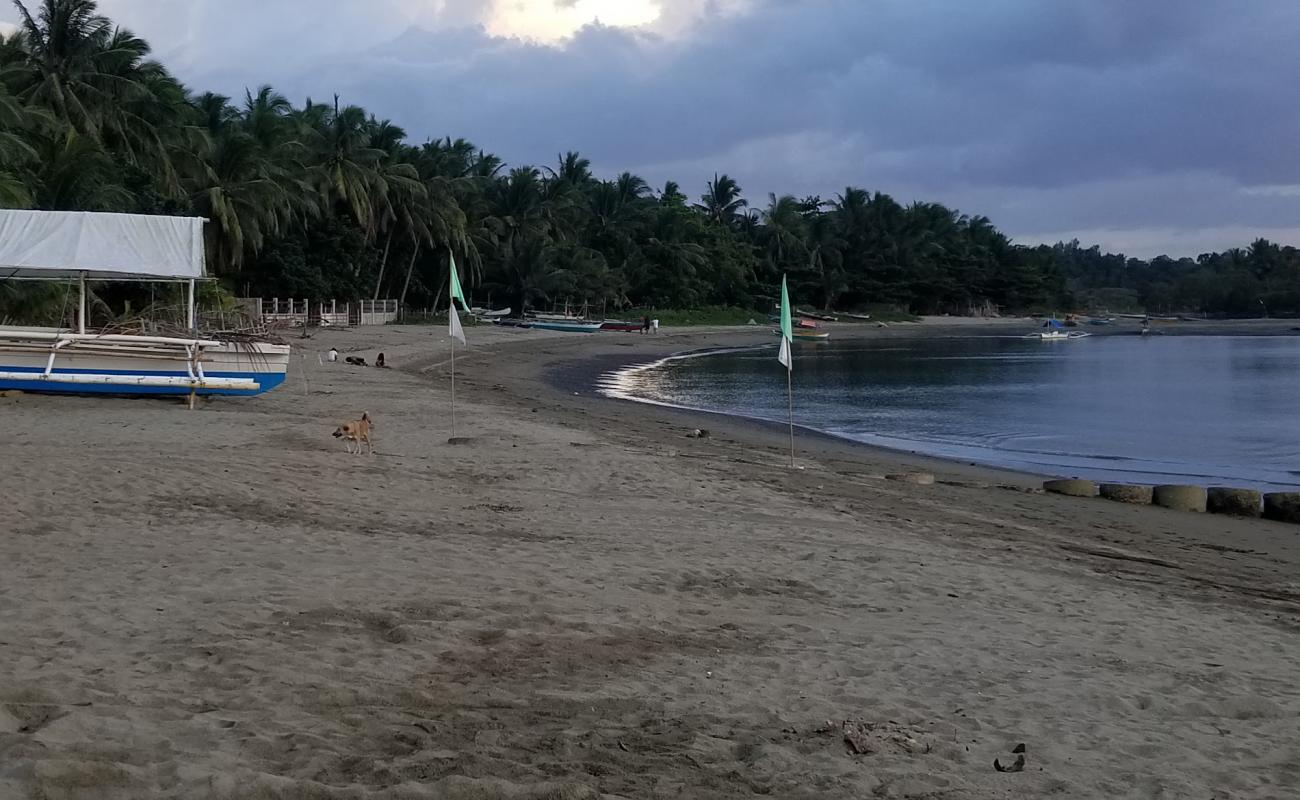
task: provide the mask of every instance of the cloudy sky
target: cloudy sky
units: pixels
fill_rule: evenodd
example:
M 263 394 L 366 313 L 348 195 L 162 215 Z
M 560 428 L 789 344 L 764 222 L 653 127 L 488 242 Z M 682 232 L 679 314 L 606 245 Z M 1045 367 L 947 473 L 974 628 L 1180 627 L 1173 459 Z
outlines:
M 768 192 L 833 196 L 848 184 L 890 193 L 902 200 L 937 200 L 988 217 L 1023 243 L 1073 238 L 1136 255 L 1187 255 L 1246 243 L 1258 234 L 1300 245 L 1300 108 L 1293 88 L 1300 73 L 1300 2 L 1289 0 L 485 0 L 100 0 L 102 11 L 151 40 L 160 57 L 192 86 L 240 96 L 245 87 L 270 82 L 294 99 L 326 99 L 335 92 L 403 125 L 415 139 L 462 135 L 516 163 L 553 163 L 561 151 L 579 149 L 603 175 L 631 169 L 657 184 L 676 178 L 694 197 L 716 171 L 739 179 L 751 201 L 764 202 Z M 0 22 L 15 20 L 5 3 Z

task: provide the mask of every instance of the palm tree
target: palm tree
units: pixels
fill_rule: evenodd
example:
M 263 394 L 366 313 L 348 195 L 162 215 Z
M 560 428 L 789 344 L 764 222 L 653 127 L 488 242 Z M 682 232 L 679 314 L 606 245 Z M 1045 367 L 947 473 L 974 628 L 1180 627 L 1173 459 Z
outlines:
M 7 89 L 4 83 L 0 81 L 0 208 L 25 207 L 32 202 L 31 194 L 20 172 L 37 161 L 39 155 L 30 140 L 38 129 L 46 126 L 49 121 L 42 112 L 23 106 Z
M 184 92 L 157 62 L 148 60 L 149 45 L 126 30 L 115 28 L 111 21 L 98 13 L 95 0 L 43 0 L 35 17 L 21 0 L 13 0 L 20 17 L 19 43 L 26 53 L 26 71 L 16 77 L 17 96 L 29 105 L 44 107 L 83 137 L 109 145 L 127 161 L 161 173 L 168 184 L 174 183 L 164 137 L 167 126 L 178 122 L 185 105 Z
M 715 175 L 714 179 L 708 182 L 707 192 L 702 196 L 702 203 L 695 207 L 705 213 L 709 219 L 719 224 L 730 226 L 741 212 L 749 204 L 741 196 L 741 187 L 728 175 Z
M 380 221 L 388 187 L 379 170 L 385 152 L 371 146 L 369 121 L 365 110 L 354 105 L 340 108 L 337 95 L 331 112 L 309 103 L 303 112 L 309 122 L 314 122 L 316 164 L 313 170 L 318 190 L 329 206 L 344 209 L 368 237 L 375 236 Z
M 114 211 L 129 205 L 133 198 L 120 183 L 117 167 L 112 157 L 96 142 L 72 129 L 67 129 L 64 133 L 42 142 L 38 149 L 38 166 L 34 175 L 33 199 L 38 208 L 49 210 Z
M 779 198 L 771 193 L 769 206 L 762 214 L 764 228 L 763 233 L 769 256 L 775 265 L 780 267 L 788 255 L 801 256 L 807 253 L 804 241 L 806 234 L 806 222 L 799 203 L 794 197 L 787 195 Z
M 558 170 L 550 171 L 552 176 L 557 180 L 577 188 L 583 187 L 592 180 L 591 165 L 590 160 L 582 157 L 576 151 L 569 151 L 559 158 Z
M 208 256 L 216 274 L 228 274 L 240 270 L 248 257 L 261 251 L 269 237 L 279 235 L 285 231 L 292 216 L 292 194 L 284 183 L 278 179 L 273 168 L 253 135 L 241 130 L 230 130 L 215 138 L 198 171 L 186 177 L 185 185 L 194 210 L 210 220 L 206 230 Z

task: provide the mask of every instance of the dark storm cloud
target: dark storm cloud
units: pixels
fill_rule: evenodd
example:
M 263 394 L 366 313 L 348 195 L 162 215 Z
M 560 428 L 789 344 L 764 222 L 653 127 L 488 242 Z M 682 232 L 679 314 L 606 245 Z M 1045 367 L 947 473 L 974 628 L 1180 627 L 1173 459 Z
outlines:
M 562 150 L 579 149 L 606 172 L 633 167 L 655 181 L 676 177 L 695 195 L 714 171 L 731 172 L 757 201 L 771 190 L 830 195 L 850 184 L 891 192 L 903 199 L 938 199 L 986 215 L 1016 235 L 1129 231 L 1111 239 L 1180 251 L 1191 230 L 1203 241 L 1214 228 L 1236 237 L 1244 230 L 1300 227 L 1300 197 L 1288 190 L 1246 191 L 1247 186 L 1300 184 L 1300 113 L 1290 88 L 1300 74 L 1299 4 L 1291 0 L 986 0 L 729 0 L 728 4 L 666 0 L 662 31 L 588 27 L 559 47 L 491 37 L 481 29 L 483 2 L 340 2 L 334 12 L 353 30 L 340 30 L 311 10 L 299 36 L 285 22 L 315 2 L 237 0 L 247 11 L 214 23 L 215 44 L 185 60 L 185 78 L 231 93 L 251 81 L 270 81 L 296 98 L 335 92 L 402 123 L 415 137 L 465 136 L 515 162 L 551 162 Z M 278 42 L 243 48 L 238 62 L 221 57 L 226 39 L 252 40 L 248 28 L 278 30 Z M 406 9 L 406 18 L 389 13 L 368 24 L 366 15 L 384 6 Z M 393 20 L 417 24 L 399 36 Z M 422 5 L 440 11 L 422 16 L 410 10 Z M 116 1 L 132 8 L 155 3 Z

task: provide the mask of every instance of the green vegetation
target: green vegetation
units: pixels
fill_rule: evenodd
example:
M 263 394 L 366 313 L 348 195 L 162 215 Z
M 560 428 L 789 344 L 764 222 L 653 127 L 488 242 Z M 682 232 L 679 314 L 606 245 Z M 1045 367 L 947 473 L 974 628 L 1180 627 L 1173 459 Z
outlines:
M 690 314 L 653 313 L 667 324 L 763 321 L 783 274 L 789 274 L 792 295 L 803 308 L 868 309 L 874 304 L 911 313 L 970 313 L 1094 305 L 1230 313 L 1300 311 L 1300 263 L 1295 250 L 1258 242 L 1251 249 L 1181 261 L 1138 262 L 1072 245 L 1017 247 L 985 217 L 968 217 L 936 203 L 900 204 L 887 195 L 849 186 L 832 199 L 771 196 L 762 208 L 750 208 L 734 178 L 716 174 L 695 203 L 673 181 L 656 190 L 635 174 L 598 179 L 583 156 L 570 151 L 551 166 L 514 166 L 460 138 L 411 143 L 402 128 L 340 101 L 294 103 L 267 86 L 236 99 L 187 89 L 150 56 L 150 45 L 99 14 L 94 0 L 13 0 L 21 16 L 20 30 L 0 43 L 0 207 L 205 215 L 211 271 L 235 294 L 342 300 L 394 297 L 417 309 L 443 305 L 448 257 L 454 255 L 475 301 L 498 307 L 591 307 L 634 318 L 642 308 L 699 308 Z M 60 296 L 0 283 L 0 317 L 20 311 L 58 312 Z M 123 291 L 105 299 L 124 306 L 130 297 Z
M 1100 252 L 1099 247 L 1082 248 L 1077 241 L 1053 247 L 1054 256 L 1067 276 L 1076 306 L 1102 308 L 1118 312 L 1146 310 L 1157 313 L 1195 312 L 1212 316 L 1245 317 L 1300 314 L 1300 250 L 1258 239 L 1245 250 L 1235 249 L 1176 260 L 1162 256 L 1148 262 Z

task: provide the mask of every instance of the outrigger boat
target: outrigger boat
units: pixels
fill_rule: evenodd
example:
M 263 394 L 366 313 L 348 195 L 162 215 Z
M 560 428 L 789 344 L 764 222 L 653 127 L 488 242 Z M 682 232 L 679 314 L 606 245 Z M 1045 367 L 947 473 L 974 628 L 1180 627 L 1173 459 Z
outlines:
M 245 335 L 199 335 L 196 310 L 196 281 L 204 279 L 203 218 L 73 212 L 0 210 L 0 280 L 76 281 L 79 291 L 77 329 L 0 326 L 0 389 L 47 393 L 142 395 L 190 395 L 258 395 L 279 386 L 285 380 L 291 347 Z M 87 328 L 87 284 L 89 280 L 104 281 L 182 283 L 187 285 L 186 336 L 157 336 L 91 332 Z
M 508 327 L 526 329 L 533 327 L 534 322 L 531 320 L 516 318 L 504 318 L 493 318 L 492 324 L 502 327 Z
M 601 329 L 603 323 L 597 322 L 573 321 L 545 320 L 540 318 L 531 324 L 531 328 L 539 330 L 545 330 L 582 333 L 592 333 Z
M 644 324 L 641 322 L 631 322 L 619 320 L 605 320 L 601 323 L 600 330 L 605 331 L 632 332 L 636 332 L 644 330 Z

